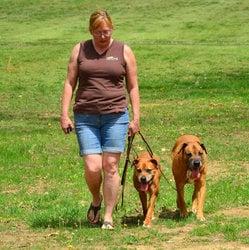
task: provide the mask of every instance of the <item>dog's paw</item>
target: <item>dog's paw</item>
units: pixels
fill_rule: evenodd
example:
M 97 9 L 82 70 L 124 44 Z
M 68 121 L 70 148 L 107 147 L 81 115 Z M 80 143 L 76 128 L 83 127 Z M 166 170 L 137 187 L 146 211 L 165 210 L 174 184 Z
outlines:
M 151 224 L 149 223 L 144 222 L 143 225 L 143 227 L 147 228 L 151 228 Z
M 204 216 L 202 215 L 197 215 L 197 219 L 200 221 L 205 221 L 206 220 Z
M 182 218 L 186 218 L 188 216 L 188 212 L 186 211 L 180 211 L 180 217 Z

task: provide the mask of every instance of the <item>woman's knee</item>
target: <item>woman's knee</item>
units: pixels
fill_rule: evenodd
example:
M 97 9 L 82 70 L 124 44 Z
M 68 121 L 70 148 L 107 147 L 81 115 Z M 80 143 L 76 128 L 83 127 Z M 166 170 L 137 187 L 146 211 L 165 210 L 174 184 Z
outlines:
M 116 163 L 114 162 L 106 162 L 104 163 L 103 164 L 103 170 L 105 174 L 114 175 L 118 174 L 118 167 Z
M 117 175 L 118 173 L 118 165 L 120 157 L 120 155 L 118 154 L 115 154 L 111 155 L 105 155 L 103 158 L 103 170 L 106 174 L 113 175 Z
M 84 157 L 84 161 L 85 171 L 87 171 L 89 173 L 97 173 L 101 171 L 102 169 L 102 158 L 98 155 L 94 156 L 88 156 Z

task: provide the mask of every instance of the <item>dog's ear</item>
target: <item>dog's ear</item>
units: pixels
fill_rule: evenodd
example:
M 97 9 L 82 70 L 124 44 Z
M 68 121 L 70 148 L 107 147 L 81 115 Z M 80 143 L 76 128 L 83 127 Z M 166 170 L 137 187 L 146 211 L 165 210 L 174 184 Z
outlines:
M 183 153 L 183 151 L 186 147 L 188 144 L 187 143 L 183 143 L 183 144 L 178 153 L 179 155 L 182 151 Z
M 133 160 L 132 165 L 132 166 L 136 166 L 139 162 L 139 159 L 137 158 Z
M 158 166 L 158 161 L 156 159 L 152 158 L 153 159 L 150 159 L 151 164 L 152 162 L 157 168 Z
M 205 152 L 207 154 L 208 154 L 205 146 L 202 142 L 200 145 Z
M 156 159 L 152 158 L 151 160 L 150 158 L 150 162 L 154 164 L 154 165 L 158 165 L 158 163 Z

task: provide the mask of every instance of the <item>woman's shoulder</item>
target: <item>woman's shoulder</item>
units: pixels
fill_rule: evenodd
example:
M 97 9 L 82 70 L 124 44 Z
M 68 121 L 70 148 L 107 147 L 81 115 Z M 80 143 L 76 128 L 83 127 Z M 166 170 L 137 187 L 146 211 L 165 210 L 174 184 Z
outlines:
M 78 55 L 81 45 L 80 41 L 79 43 L 78 43 L 75 45 L 74 46 L 71 53 L 71 56 L 76 57 L 74 56 Z
M 89 44 L 91 40 L 86 40 L 88 41 L 83 41 L 79 42 L 76 44 L 74 46 L 72 50 L 72 55 L 78 55 L 81 49 L 82 49 L 86 46 L 88 45 L 86 44 Z
M 133 54 L 133 52 L 129 45 L 125 44 L 124 45 L 124 53 L 131 54 Z
M 78 48 L 78 50 L 82 47 L 86 46 L 91 43 L 91 40 L 84 40 L 79 42 L 73 47 L 75 48 L 72 48 L 77 50 Z
M 116 40 L 114 40 L 114 43 L 118 46 L 122 47 L 124 50 L 124 52 L 128 52 L 128 54 L 131 50 L 132 51 L 129 45 L 126 43 L 122 41 Z
M 114 39 L 113 42 L 113 44 L 117 45 L 115 46 L 124 47 L 125 45 L 125 43 L 121 41 Z
M 131 48 L 126 44 L 124 44 L 124 56 L 126 63 L 130 61 L 134 61 L 135 60 L 135 56 Z

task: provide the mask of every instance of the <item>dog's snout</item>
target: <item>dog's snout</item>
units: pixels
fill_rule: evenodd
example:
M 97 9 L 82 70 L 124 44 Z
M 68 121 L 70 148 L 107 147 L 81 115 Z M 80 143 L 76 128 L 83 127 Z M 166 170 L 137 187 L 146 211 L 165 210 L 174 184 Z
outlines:
M 146 183 L 147 181 L 146 177 L 144 176 L 142 176 L 140 180 L 142 184 L 143 183 Z
M 194 165 L 194 169 L 195 167 L 196 169 L 200 167 L 200 160 L 194 160 L 193 165 Z

